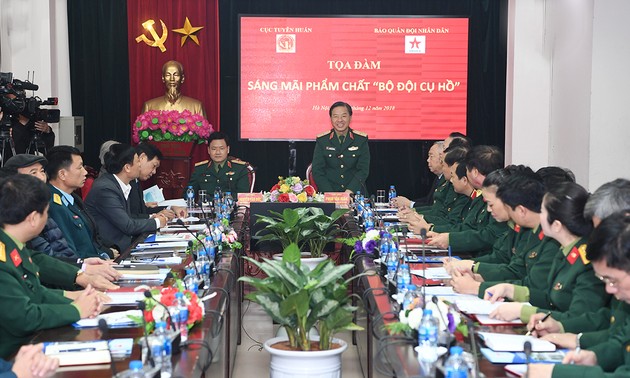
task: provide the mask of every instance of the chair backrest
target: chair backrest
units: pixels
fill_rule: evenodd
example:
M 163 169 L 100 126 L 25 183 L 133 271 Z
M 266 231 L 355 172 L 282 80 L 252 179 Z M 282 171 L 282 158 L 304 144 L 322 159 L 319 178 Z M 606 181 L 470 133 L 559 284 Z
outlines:
M 229 157 L 228 155 L 228 160 L 239 160 L 245 162 L 247 170 L 248 170 L 249 190 L 250 193 L 253 193 L 255 184 L 256 178 L 255 168 L 248 162 L 242 160 L 230 155 Z
M 314 179 L 312 172 L 312 164 L 313 163 L 309 164 L 306 170 L 306 177 L 309 181 L 310 185 L 317 191 L 317 186 Z

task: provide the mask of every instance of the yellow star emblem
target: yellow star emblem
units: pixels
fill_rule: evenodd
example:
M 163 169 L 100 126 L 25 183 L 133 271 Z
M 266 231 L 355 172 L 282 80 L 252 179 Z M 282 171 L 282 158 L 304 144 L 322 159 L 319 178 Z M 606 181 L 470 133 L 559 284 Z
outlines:
M 197 36 L 193 34 L 200 30 L 204 28 L 202 27 L 193 27 L 190 22 L 187 16 L 185 20 L 185 21 L 183 28 L 172 30 L 175 32 L 183 35 L 181 38 L 181 46 L 183 46 L 186 40 L 186 39 L 190 37 L 197 45 L 199 45 L 199 41 Z

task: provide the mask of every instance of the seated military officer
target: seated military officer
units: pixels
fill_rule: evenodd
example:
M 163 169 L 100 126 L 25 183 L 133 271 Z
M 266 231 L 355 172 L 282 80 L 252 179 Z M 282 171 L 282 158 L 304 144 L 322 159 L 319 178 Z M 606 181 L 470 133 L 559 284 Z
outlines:
M 29 341 L 36 331 L 70 324 L 80 319 L 96 316 L 100 311 L 100 302 L 98 293 L 90 286 L 80 292 L 66 292 L 48 289 L 42 286 L 39 279 L 39 267 L 32 260 L 30 250 L 25 247 L 25 243 L 40 233 L 46 222 L 49 204 L 50 192 L 42 181 L 29 175 L 18 174 L 0 180 L 0 245 L 0 306 L 4 308 L 0 313 L 0 359 L 11 355 L 23 344 Z
M 224 192 L 231 192 L 234 197 L 238 193 L 244 193 L 249 192 L 249 181 L 247 163 L 238 159 L 234 159 L 228 160 L 230 149 L 230 142 L 228 136 L 221 132 L 213 132 L 208 139 L 208 153 L 210 157 L 210 161 L 206 160 L 196 163 L 188 185 L 193 187 L 196 195 L 200 189 L 204 189 L 211 196 L 217 187 Z
M 319 191 L 324 192 L 341 192 L 354 193 L 361 190 L 365 191 L 365 182 L 369 174 L 370 162 L 370 155 L 367 134 L 351 129 L 350 125 L 352 118 L 352 109 L 350 105 L 344 102 L 336 102 L 329 108 L 329 113 L 332 129 L 317 136 L 312 163 L 312 170 L 314 179 Z

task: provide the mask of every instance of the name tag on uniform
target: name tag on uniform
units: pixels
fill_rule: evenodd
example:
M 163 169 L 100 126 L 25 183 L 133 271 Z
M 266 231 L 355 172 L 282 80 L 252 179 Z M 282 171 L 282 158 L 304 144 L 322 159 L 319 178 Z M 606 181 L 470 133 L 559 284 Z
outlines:
M 350 151 L 354 151 L 358 150 L 359 147 L 357 146 L 351 146 L 353 147 L 349 147 L 348 150 Z

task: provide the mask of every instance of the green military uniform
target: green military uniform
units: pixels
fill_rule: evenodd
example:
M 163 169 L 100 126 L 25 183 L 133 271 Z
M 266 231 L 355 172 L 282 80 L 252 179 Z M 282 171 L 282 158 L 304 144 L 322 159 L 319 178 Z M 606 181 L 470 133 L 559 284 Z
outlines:
M 36 264 L 39 268 L 39 279 L 42 284 L 48 287 L 52 287 L 70 291 L 80 289 L 76 284 L 77 275 L 80 269 L 78 267 L 60 260 L 38 251 L 29 250 L 34 264 Z
M 212 194 L 218 186 L 224 192 L 230 191 L 235 198 L 238 193 L 248 193 L 250 190 L 247 163 L 237 159 L 225 161 L 221 166 L 214 162 L 206 160 L 196 163 L 188 185 L 193 187 L 196 196 L 200 189 L 204 189 L 207 191 L 209 198 L 212 198 Z
M 453 184 L 447 181 L 444 189 L 441 193 L 440 200 L 439 202 L 435 202 L 431 209 L 424 212 L 418 212 L 423 215 L 426 222 L 434 224 L 444 224 L 455 225 L 462 221 L 463 211 L 469 207 L 471 200 L 470 196 L 463 195 L 454 191 Z
M 478 263 L 503 264 L 507 265 L 516 253 L 515 241 L 521 230 L 520 226 L 515 225 L 513 221 L 509 220 L 507 224 L 509 228 L 507 232 L 502 235 L 493 245 L 492 251 L 491 253 L 473 258 L 473 262 Z
M 612 308 L 613 317 L 610 318 L 610 327 L 602 332 L 584 333 L 580 341 L 581 346 L 590 350 L 596 354 L 599 366 L 558 365 L 554 367 L 552 377 L 558 378 L 595 377 L 630 377 L 630 316 L 630 305 L 624 302 L 616 301 Z M 599 343 L 592 345 L 591 343 L 599 341 Z
M 423 205 L 420 203 L 414 203 L 413 207 L 416 212 L 424 214 L 428 211 L 433 211 L 435 204 L 443 205 L 446 199 L 447 192 L 446 191 L 450 182 L 446 180 L 443 174 L 439 176 L 438 181 L 434 190 L 431 204 L 427 204 Z M 452 183 L 451 185 L 450 185 L 452 190 Z
M 313 155 L 312 166 L 313 177 L 319 192 L 343 192 L 348 189 L 355 193 L 359 191 L 365 191 L 365 181 L 368 177 L 370 166 L 370 154 L 367 134 L 348 128 L 347 135 L 340 141 L 333 128 L 330 132 L 318 134 Z
M 532 290 L 540 289 L 544 291 L 547 287 L 547 278 L 559 247 L 559 244 L 553 239 L 545 236 L 539 225 L 536 230 L 521 228 L 515 240 L 515 252 L 509 264 L 505 265 L 482 263 L 476 264 L 474 271 L 482 276 L 485 281 L 481 283 L 478 294 L 482 299 L 486 290 L 493 285 L 500 283 L 505 282 L 528 287 Z
M 6 358 L 16 352 L 20 345 L 27 343 L 36 331 L 70 324 L 80 319 L 80 314 L 77 308 L 59 291 L 47 289 L 40 284 L 39 277 L 39 267 L 31 260 L 31 251 L 17 244 L 4 230 L 0 230 L 0 288 L 0 305 L 4 307 L 0 314 L 0 358 Z
M 604 342 L 608 340 L 614 335 L 620 333 L 624 324 L 630 320 L 630 305 L 613 297 L 608 307 L 599 308 L 596 311 L 588 312 L 562 320 L 562 324 L 565 332 L 578 333 L 583 332 L 580 342 L 582 347 L 588 349 L 596 345 Z M 591 310 L 595 310 L 594 306 Z
M 77 204 L 78 198 L 72 205 L 60 190 L 52 185 L 48 184 L 51 194 L 49 211 L 49 215 L 58 225 L 68 243 L 69 248 L 75 252 L 78 258 L 86 258 L 93 257 L 108 258 L 108 252 L 97 249 L 94 243 L 94 234 L 93 225 L 85 212 L 81 210 Z
M 523 307 L 521 314 L 521 320 L 528 323 L 530 316 L 536 312 L 551 310 L 553 318 L 561 322 L 564 319 L 568 319 L 586 312 L 594 308 L 599 308 L 608 304 L 610 297 L 605 291 L 604 283 L 595 276 L 592 265 L 586 258 L 586 246 L 587 238 L 583 237 L 573 244 L 559 249 L 552 263 L 547 282 L 547 289 L 537 289 L 515 288 L 514 300 L 521 302 L 528 301 L 533 305 Z
M 508 231 L 508 227 L 506 222 L 496 222 L 487 211 L 486 203 L 483 198 L 481 190 L 474 190 L 471 196 L 472 200 L 469 205 L 464 211 L 462 221 L 458 224 L 454 226 L 448 225 L 435 225 L 432 230 L 436 232 L 449 232 L 449 245 L 453 252 L 473 252 L 480 256 L 490 252 L 495 241 Z

